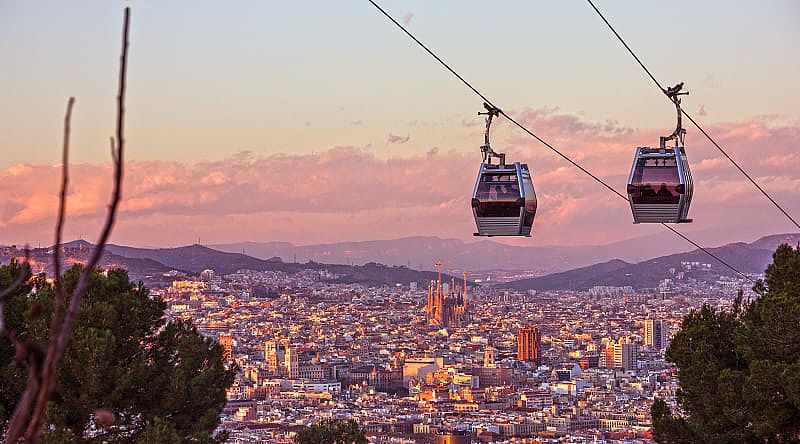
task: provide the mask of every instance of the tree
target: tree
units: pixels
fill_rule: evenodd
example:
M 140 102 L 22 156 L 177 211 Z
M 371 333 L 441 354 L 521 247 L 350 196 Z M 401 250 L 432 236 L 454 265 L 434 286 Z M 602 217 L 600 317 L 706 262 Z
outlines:
M 764 281 L 757 282 L 753 288 L 760 297 L 743 304 L 741 292 L 730 312 L 715 310 L 706 305 L 688 314 L 666 353 L 667 359 L 677 365 L 680 388 L 676 395 L 679 413 L 672 412 L 664 401 L 656 400 L 651 408 L 655 440 L 660 443 L 773 443 L 796 442 L 800 439 L 800 247 L 795 249 L 782 244 L 773 255 L 773 263 L 767 267 Z
M 293 441 L 298 444 L 367 444 L 368 442 L 364 431 L 355 420 L 344 421 L 330 419 L 332 420 L 325 420 L 299 431 Z
M 173 442 L 209 443 L 224 441 L 224 436 L 212 436 L 219 423 L 219 414 L 225 403 L 225 389 L 232 384 L 237 369 L 224 367 L 221 348 L 217 342 L 203 337 L 187 322 L 166 322 L 163 313 L 167 305 L 159 298 L 152 298 L 144 285 L 131 283 L 125 270 L 113 269 L 104 275 L 98 272 L 92 274 L 88 290 L 82 300 L 73 336 L 56 371 L 56 396 L 47 405 L 42 442 Z M 9 313 L 5 319 L 11 331 L 15 331 L 19 340 L 32 344 L 47 344 L 51 338 L 50 319 L 53 314 L 55 288 L 41 275 L 31 279 L 28 287 L 20 288 L 8 298 Z M 0 433 L 5 433 L 9 416 L 25 387 L 26 377 L 17 364 L 8 339 L 2 337 L 0 344 Z M 70 295 L 77 282 L 83 267 L 75 266 L 66 272 L 61 281 Z M 29 268 L 13 265 L 0 267 L 0 286 L 19 273 L 30 273 Z

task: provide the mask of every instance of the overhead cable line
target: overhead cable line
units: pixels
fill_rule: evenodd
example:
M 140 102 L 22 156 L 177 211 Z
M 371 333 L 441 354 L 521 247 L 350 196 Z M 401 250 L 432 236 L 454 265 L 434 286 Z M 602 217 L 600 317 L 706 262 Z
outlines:
M 375 0 L 368 0 L 372 5 L 424 50 L 437 61 L 453 75 L 491 107 L 496 109 L 513 124 L 570 163 L 584 173 L 627 202 L 628 198 L 619 192 L 607 183 L 587 170 L 569 157 L 561 152 L 552 145 L 518 122 L 499 108 L 475 87 L 465 79 L 442 59 L 417 38 L 404 26 L 379 5 Z M 668 225 L 662 223 L 662 225 L 691 244 L 739 275 L 752 282 L 754 280 L 710 251 Z
M 614 193 L 627 200 L 627 198 L 593 174 L 587 170 L 544 140 L 509 116 L 501 109 L 497 107 L 483 94 L 459 74 L 436 54 L 417 38 L 392 16 L 373 0 L 367 0 L 376 8 L 438 62 L 491 107 L 496 109 L 513 124 L 547 147 L 561 157 L 605 187 Z
M 687 117 L 693 125 L 732 163 L 769 201 L 789 219 L 794 226 L 800 229 L 800 224 L 765 190 L 757 183 L 755 179 L 740 166 L 717 142 L 700 124 L 695 121 L 695 120 L 685 109 L 681 108 L 682 114 Z M 667 91 L 646 66 L 591 0 L 586 0 L 589 4 L 599 16 L 625 48 L 665 96 Z

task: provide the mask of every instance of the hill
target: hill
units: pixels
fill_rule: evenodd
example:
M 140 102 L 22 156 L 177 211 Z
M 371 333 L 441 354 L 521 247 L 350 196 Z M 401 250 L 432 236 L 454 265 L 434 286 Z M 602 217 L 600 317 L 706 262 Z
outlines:
M 571 289 L 575 290 L 593 287 L 597 279 L 601 278 L 631 265 L 629 263 L 616 259 L 615 260 L 576 269 L 564 272 L 551 274 L 541 277 L 510 282 L 500 287 L 518 290 L 527 290 L 531 289 L 536 290 Z
M 298 264 L 288 264 L 275 260 L 264 260 L 238 253 L 223 252 L 197 244 L 173 248 L 162 248 L 154 249 L 130 247 L 110 244 L 106 247 L 106 251 L 128 258 L 150 259 L 174 268 L 186 270 L 197 274 L 206 269 L 212 269 L 218 273 L 229 274 L 241 269 L 280 271 L 294 274 L 304 268 Z
M 333 282 L 350 283 L 358 283 L 370 285 L 389 285 L 397 283 L 407 284 L 411 282 L 425 283 L 436 278 L 436 274 L 429 271 L 416 271 L 403 266 L 391 266 L 375 263 L 359 265 L 326 264 L 310 261 L 306 263 L 283 262 L 280 258 L 260 259 L 239 253 L 224 252 L 196 244 L 184 247 L 151 249 L 114 245 L 108 245 L 106 250 L 116 255 L 130 259 L 151 260 L 169 267 L 198 274 L 206 269 L 211 269 L 220 274 L 229 274 L 241 269 L 247 269 L 259 271 L 279 271 L 292 274 L 305 270 L 326 270 L 339 276 Z
M 157 280 L 166 273 L 175 270 L 180 273 L 183 269 L 179 267 L 171 267 L 152 259 L 143 257 L 141 258 L 127 257 L 115 254 L 109 251 L 105 251 L 99 263 L 99 267 L 106 268 L 117 267 L 127 269 L 131 280 L 136 281 L 140 280 L 150 282 Z M 92 243 L 80 240 L 67 243 L 63 245 L 64 252 L 62 259 L 62 268 L 66 269 L 76 263 L 86 264 L 93 249 Z M 53 257 L 53 248 L 36 248 L 30 250 L 30 262 L 35 273 L 44 272 L 51 276 L 54 272 Z M 7 247 L 0 250 L 0 262 L 7 263 L 13 258 L 20 258 L 23 254 L 22 250 L 15 248 Z
M 714 259 L 701 250 L 692 251 L 664 256 L 633 264 L 627 264 L 622 261 L 612 261 L 535 278 L 515 281 L 501 285 L 500 287 L 521 290 L 585 290 L 595 286 L 631 286 L 636 289 L 654 288 L 661 279 L 676 277 L 670 270 L 678 272 L 683 271 L 698 281 L 713 282 L 722 277 L 737 277 L 736 273 Z M 763 237 L 751 243 L 733 243 L 708 250 L 735 268 L 745 273 L 756 274 L 762 273 L 771 260 L 775 248 L 782 243 L 795 244 L 800 241 L 800 234 L 784 234 Z M 684 263 L 710 264 L 710 267 L 698 266 L 685 267 Z

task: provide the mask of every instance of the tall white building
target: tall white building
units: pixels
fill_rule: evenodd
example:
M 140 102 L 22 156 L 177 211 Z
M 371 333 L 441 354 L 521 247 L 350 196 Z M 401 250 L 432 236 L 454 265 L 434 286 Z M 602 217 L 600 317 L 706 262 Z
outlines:
M 637 370 L 637 361 L 639 349 L 638 344 L 632 341 L 628 338 L 621 338 L 619 341 L 615 342 L 613 347 L 614 351 L 614 367 L 619 368 L 625 371 L 630 370 Z

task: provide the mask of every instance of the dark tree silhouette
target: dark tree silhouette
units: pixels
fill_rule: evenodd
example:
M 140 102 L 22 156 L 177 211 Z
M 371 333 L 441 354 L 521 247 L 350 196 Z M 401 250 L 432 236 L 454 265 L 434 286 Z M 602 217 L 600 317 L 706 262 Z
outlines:
M 338 420 L 325 420 L 299 431 L 293 440 L 297 444 L 367 444 L 368 442 L 364 431 L 355 420 L 344 421 Z
M 773 254 L 773 263 L 767 267 L 764 280 L 757 282 L 754 289 L 760 296 L 750 302 L 743 302 L 740 294 L 731 312 L 717 311 L 706 305 L 688 314 L 666 353 L 667 359 L 677 364 L 680 389 L 677 394 L 678 412 L 672 412 L 664 401 L 656 400 L 651 409 L 655 440 L 660 443 L 784 443 L 800 441 L 800 249 L 782 245 Z
M 167 323 L 164 316 L 165 303 L 159 298 L 151 298 L 144 286 L 131 283 L 125 270 L 113 269 L 104 274 L 91 273 L 88 290 L 81 302 L 80 313 L 70 342 L 55 374 L 57 394 L 48 404 L 43 422 L 45 426 L 41 440 L 48 442 L 162 442 L 202 443 L 221 442 L 225 436 L 214 437 L 213 432 L 219 424 L 219 415 L 226 402 L 225 391 L 233 382 L 236 368 L 225 368 L 221 347 L 217 342 L 200 336 L 192 325 L 184 322 Z M 7 317 L 8 324 L 22 339 L 36 343 L 48 343 L 57 290 L 42 277 L 38 276 L 9 296 L 8 303 L 18 315 Z M 0 423 L 4 425 L 25 387 L 26 376 L 17 365 L 6 338 L 0 340 Z M 0 283 L 30 272 L 28 268 L 14 264 L 0 268 Z M 79 283 L 82 266 L 75 266 L 61 280 L 68 295 Z

